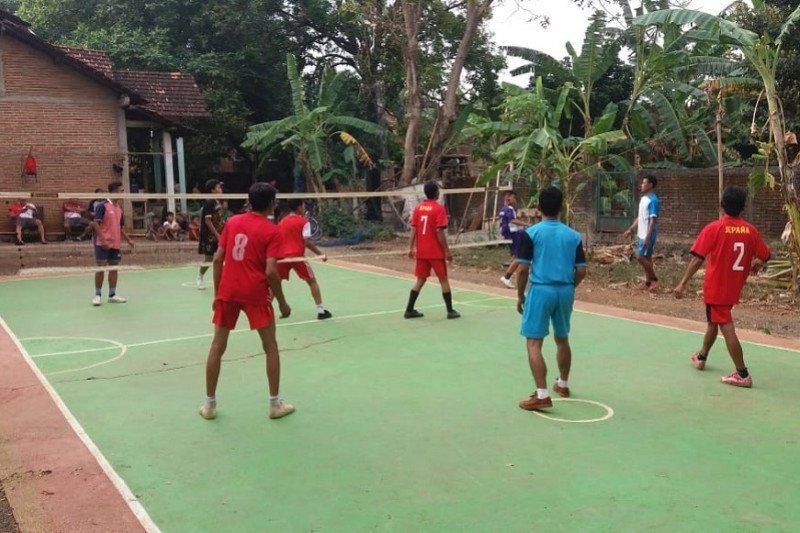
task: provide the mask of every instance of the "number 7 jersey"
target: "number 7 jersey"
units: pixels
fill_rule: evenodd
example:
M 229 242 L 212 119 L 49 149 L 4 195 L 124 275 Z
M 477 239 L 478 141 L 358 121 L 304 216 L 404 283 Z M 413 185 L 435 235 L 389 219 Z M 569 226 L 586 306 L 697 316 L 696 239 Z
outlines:
M 706 260 L 706 270 L 703 291 L 704 303 L 716 305 L 734 305 L 738 303 L 741 290 L 750 272 L 753 259 L 757 258 L 763 261 L 770 260 L 770 251 L 754 226 L 741 218 L 725 215 L 720 219 L 706 225 L 700 233 L 691 249 L 691 253 L 697 257 Z
M 266 272 L 267 258 L 280 258 L 281 240 L 279 228 L 265 217 L 255 213 L 249 212 L 231 217 L 225 225 L 219 243 L 220 249 L 224 249 L 225 257 L 219 289 L 216 299 L 241 303 L 259 303 L 271 298 Z
M 437 234 L 437 229 L 446 229 L 448 225 L 447 213 L 444 207 L 435 200 L 426 200 L 416 206 L 412 215 L 410 223 L 416 233 L 416 257 L 419 259 L 438 260 L 445 259 L 444 249 L 439 241 Z

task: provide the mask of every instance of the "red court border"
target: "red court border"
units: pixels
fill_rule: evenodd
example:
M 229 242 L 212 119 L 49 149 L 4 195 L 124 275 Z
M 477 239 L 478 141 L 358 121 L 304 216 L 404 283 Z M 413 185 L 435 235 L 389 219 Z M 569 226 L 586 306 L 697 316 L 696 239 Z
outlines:
M 81 531 L 124 532 L 159 531 L 146 514 L 138 517 L 134 511 L 139 502 L 128 502 L 122 494 L 126 487 L 119 488 L 100 464 L 106 460 L 92 453 L 75 429 L 59 406 L 60 400 L 41 374 L 33 368 L 0 317 L 0 439 L 0 476 L 9 502 L 22 531 Z M 698 333 L 705 332 L 705 323 L 684 319 L 633 311 L 578 301 L 575 306 L 578 311 Z M 776 337 L 749 330 L 739 330 L 738 334 L 743 341 L 770 347 L 800 352 L 800 340 Z M 340 268 L 389 276 L 414 281 L 412 275 L 385 268 L 330 259 L 329 264 Z M 451 285 L 456 288 L 515 299 L 517 294 L 507 289 L 451 280 Z

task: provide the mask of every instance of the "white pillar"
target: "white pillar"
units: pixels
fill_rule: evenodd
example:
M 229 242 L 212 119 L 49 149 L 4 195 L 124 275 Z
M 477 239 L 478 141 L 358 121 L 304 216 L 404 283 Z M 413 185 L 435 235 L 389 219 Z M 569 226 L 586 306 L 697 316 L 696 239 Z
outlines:
M 124 106 L 117 109 L 118 129 L 118 143 L 120 152 L 122 156 L 122 174 L 120 179 L 127 194 L 131 192 L 130 181 L 130 175 L 129 152 L 127 134 L 127 121 Z M 129 200 L 123 200 L 123 211 L 128 214 L 125 217 L 126 231 L 132 232 L 133 228 L 133 215 L 132 202 Z
M 165 177 L 166 185 L 166 190 L 168 194 L 174 194 L 174 177 L 173 156 L 172 137 L 170 131 L 164 130 L 162 140 L 164 160 Z M 174 198 L 169 198 L 167 205 L 168 211 L 175 212 L 175 203 Z
M 183 137 L 178 137 L 176 140 L 176 147 L 178 162 L 178 170 L 180 191 L 184 194 L 188 193 L 186 179 L 185 157 Z M 180 199 L 181 210 L 183 213 L 187 213 L 187 202 L 185 197 Z

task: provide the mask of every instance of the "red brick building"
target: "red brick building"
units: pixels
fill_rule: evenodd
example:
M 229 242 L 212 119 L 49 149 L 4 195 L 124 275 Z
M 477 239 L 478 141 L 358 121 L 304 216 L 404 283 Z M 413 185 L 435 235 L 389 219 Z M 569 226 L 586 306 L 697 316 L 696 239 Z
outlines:
M 0 9 L 0 193 L 7 197 L 16 192 L 30 192 L 34 202 L 43 206 L 47 231 L 58 232 L 62 229 L 62 201 L 56 198 L 61 192 L 91 192 L 117 179 L 124 183 L 127 191 L 172 192 L 176 183 L 187 190 L 183 161 L 182 120 L 209 116 L 199 90 L 190 74 L 115 70 L 104 51 L 55 46 L 38 37 L 24 21 Z M 37 176 L 24 175 L 22 169 L 29 152 L 37 161 Z M 128 216 L 128 226 L 142 223 L 141 217 Z M 10 231 L 11 224 L 3 212 L 6 223 L 0 225 L 0 232 Z M 142 216 L 147 209 L 143 203 L 136 211 Z M 127 212 L 133 214 L 132 205 L 128 203 Z M 3 197 L 1 206 L 11 200 Z

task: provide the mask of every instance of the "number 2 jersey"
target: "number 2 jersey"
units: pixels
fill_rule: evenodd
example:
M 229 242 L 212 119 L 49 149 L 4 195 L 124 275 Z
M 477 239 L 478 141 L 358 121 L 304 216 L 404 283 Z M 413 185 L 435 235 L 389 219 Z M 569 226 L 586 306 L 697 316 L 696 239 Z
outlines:
M 437 233 L 437 229 L 446 229 L 448 225 L 447 213 L 444 207 L 436 201 L 428 199 L 417 205 L 412 215 L 410 223 L 416 233 L 416 256 L 418 259 L 437 260 L 445 259 L 444 249 L 439 241 Z
M 216 298 L 220 300 L 243 303 L 259 303 L 272 298 L 266 272 L 268 257 L 280 258 L 282 244 L 279 228 L 265 217 L 255 213 L 249 212 L 234 216 L 228 220 L 223 229 L 219 243 L 219 248 L 224 248 L 225 254 L 222 276 Z
M 691 249 L 691 253 L 700 259 L 706 259 L 706 270 L 703 291 L 704 303 L 716 305 L 734 305 L 738 303 L 741 290 L 750 272 L 752 263 L 754 257 L 766 262 L 770 257 L 770 250 L 764 242 L 755 227 L 742 218 L 725 215 L 721 219 L 707 224 L 700 233 Z

